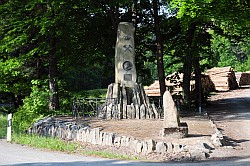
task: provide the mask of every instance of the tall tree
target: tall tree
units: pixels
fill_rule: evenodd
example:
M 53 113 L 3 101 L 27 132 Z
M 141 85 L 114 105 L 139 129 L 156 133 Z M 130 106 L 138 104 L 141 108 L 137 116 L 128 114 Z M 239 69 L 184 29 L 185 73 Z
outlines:
M 157 0 L 153 0 L 153 6 L 154 16 L 153 14 L 154 19 L 154 23 L 155 31 L 156 40 L 157 52 L 156 50 L 157 58 L 157 63 L 158 75 L 160 87 L 160 93 L 163 98 L 163 96 L 164 92 L 166 91 L 165 76 L 164 68 L 163 57 L 163 45 L 161 32 L 160 27 L 160 19 L 158 14 L 159 10 L 159 1 Z

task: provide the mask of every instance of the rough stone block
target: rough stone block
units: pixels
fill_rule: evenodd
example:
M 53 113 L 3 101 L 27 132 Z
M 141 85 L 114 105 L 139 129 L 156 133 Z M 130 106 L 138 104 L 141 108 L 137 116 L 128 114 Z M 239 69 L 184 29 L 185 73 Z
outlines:
M 130 137 L 126 137 L 125 144 L 126 147 L 129 147 L 130 142 L 131 138 Z
M 96 128 L 95 131 L 96 143 L 97 145 L 100 141 L 100 131 L 103 129 L 99 128 Z
M 130 147 L 135 149 L 134 150 L 136 153 L 137 151 L 137 143 L 139 143 L 139 141 L 135 139 L 132 141 L 131 142 Z
M 180 138 L 183 138 L 188 136 L 188 127 L 186 123 L 181 123 L 181 126 L 180 127 L 164 128 L 163 129 L 160 134 L 162 135 L 162 137 Z
M 157 142 L 156 145 L 156 152 L 159 153 L 165 153 L 167 150 L 166 144 L 163 142 Z
M 135 117 L 136 119 L 140 119 L 140 108 L 138 104 L 136 104 L 135 107 Z
M 136 153 L 141 153 L 143 148 L 143 146 L 141 142 L 137 142 L 136 147 Z
M 68 129 L 67 132 L 67 139 L 70 140 L 72 139 L 72 131 Z
M 76 141 L 77 139 L 77 130 L 72 130 L 72 137 L 73 141 Z
M 113 133 L 109 133 L 108 136 L 108 145 L 111 146 L 115 143 L 114 142 L 115 134 Z
M 132 115 L 133 109 L 131 105 L 127 105 L 127 117 L 128 119 L 132 119 Z
M 119 147 L 121 146 L 121 137 L 120 136 L 116 136 L 114 139 L 114 146 Z
M 179 144 L 173 144 L 174 149 L 173 147 L 173 149 L 175 153 L 178 153 L 182 151 L 184 149 L 182 148 L 183 146 Z
M 142 153 L 147 154 L 148 152 L 148 145 L 146 141 L 143 141 L 141 142 L 142 146 Z
M 129 145 L 127 146 L 132 148 L 136 145 L 134 144 L 135 138 L 131 137 L 130 137 L 128 144 Z
M 167 142 L 167 153 L 173 153 L 173 149 L 174 147 L 172 143 L 171 142 Z
M 146 117 L 146 109 L 144 104 L 143 103 L 140 107 L 140 119 L 145 119 Z
M 87 142 L 86 131 L 88 130 L 84 129 L 83 128 L 82 135 L 82 140 L 85 144 Z
M 82 133 L 83 129 L 79 129 L 77 133 L 77 141 L 82 141 Z
M 126 146 L 126 139 L 127 137 L 126 136 L 122 136 L 121 139 L 121 146 L 124 147 Z
M 87 142 L 89 143 L 91 141 L 90 136 L 91 138 L 90 134 L 90 130 L 88 128 L 85 133 L 86 141 Z
M 154 140 L 150 139 L 151 140 L 146 140 L 147 148 L 147 153 L 149 153 L 153 152 L 156 148 L 156 144 Z
M 97 142 L 98 145 L 102 145 L 103 141 L 103 132 L 100 131 L 99 134 L 99 138 Z

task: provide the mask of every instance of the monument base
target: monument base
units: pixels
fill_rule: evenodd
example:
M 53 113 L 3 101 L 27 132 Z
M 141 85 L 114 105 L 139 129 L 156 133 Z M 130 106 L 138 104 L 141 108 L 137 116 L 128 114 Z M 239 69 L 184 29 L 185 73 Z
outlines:
M 113 83 L 108 86 L 108 88 L 106 98 L 106 107 L 99 113 L 99 117 L 101 118 L 110 119 L 155 119 L 159 118 L 159 112 L 157 108 L 154 104 L 150 104 L 149 100 L 145 93 L 143 86 L 139 84 L 135 83 L 133 87 L 128 87 L 122 84 L 117 83 Z M 109 99 L 115 99 L 115 102 L 111 103 L 108 103 Z
M 161 136 L 165 138 L 165 137 L 178 138 L 184 138 L 188 136 L 188 127 L 187 123 L 184 122 L 178 127 L 164 128 L 162 129 L 160 135 L 161 133 Z

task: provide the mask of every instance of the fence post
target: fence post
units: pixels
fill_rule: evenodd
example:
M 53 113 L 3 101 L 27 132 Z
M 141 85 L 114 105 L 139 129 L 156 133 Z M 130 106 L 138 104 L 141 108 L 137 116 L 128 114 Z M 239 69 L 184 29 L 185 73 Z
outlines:
M 11 142 L 11 134 L 12 130 L 11 132 L 12 122 L 12 113 L 11 113 L 9 114 L 8 115 L 8 120 L 7 133 L 7 142 Z

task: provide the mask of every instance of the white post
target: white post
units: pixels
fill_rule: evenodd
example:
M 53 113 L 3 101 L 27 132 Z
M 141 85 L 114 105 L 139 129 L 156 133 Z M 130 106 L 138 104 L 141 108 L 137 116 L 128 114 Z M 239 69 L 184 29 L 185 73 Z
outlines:
M 7 134 L 7 141 L 10 142 L 11 142 L 11 133 L 12 119 L 12 114 L 10 114 L 12 113 L 8 114 L 8 121 Z

